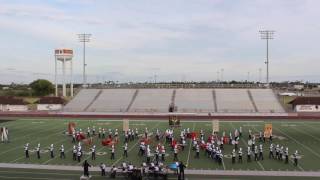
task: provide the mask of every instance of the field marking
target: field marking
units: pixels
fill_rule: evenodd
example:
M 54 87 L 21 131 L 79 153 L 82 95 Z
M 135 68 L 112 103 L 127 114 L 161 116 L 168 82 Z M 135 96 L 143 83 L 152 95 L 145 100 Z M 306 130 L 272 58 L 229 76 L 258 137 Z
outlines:
M 36 172 L 22 171 L 6 171 L 0 170 L 1 173 L 6 173 L 10 174 L 9 173 L 25 174 L 29 174 L 44 175 L 60 175 L 58 176 L 62 175 L 71 176 L 80 175 L 78 174 L 72 174 L 68 172 L 69 173 L 65 173 L 61 174 L 63 173 L 49 172 L 38 172 L 34 173 Z M 45 169 L 37 169 L 39 170 L 41 170 L 39 171 L 43 170 Z M 83 172 L 81 171 L 75 171 L 78 172 Z M 34 169 L 34 170 L 38 170 L 36 169 Z M 58 170 L 53 170 L 56 171 Z
M 83 160 L 76 164 L 80 165 L 86 160 L 90 159 L 90 155 L 88 155 L 88 157 L 83 159 Z M 120 124 L 114 127 L 114 129 L 120 128 L 123 124 L 120 123 Z M 101 151 L 104 147 L 105 149 L 105 146 L 103 146 L 97 150 L 97 152 Z
M 305 171 L 304 170 L 298 163 L 298 167 L 301 171 Z M 291 159 L 290 160 L 291 162 L 295 162 Z M 257 131 L 257 130 L 254 126 L 253 128 Z M 261 164 L 262 165 L 259 161 L 259 166 Z M 264 170 L 263 166 L 262 167 Z
M 186 166 L 190 165 L 189 164 L 190 156 L 192 141 L 192 139 L 190 139 L 190 142 L 188 154 Z M 194 131 L 195 127 L 195 122 L 193 122 L 193 127 L 192 131 Z
M 24 143 L 23 142 L 22 146 L 18 146 L 14 148 L 11 148 L 7 150 L 0 153 L 0 157 L 1 156 L 6 153 L 19 148 L 23 148 Z M 28 142 L 30 145 L 33 141 L 34 143 L 37 139 L 37 141 L 41 139 L 50 137 L 57 134 L 61 133 L 61 130 L 60 132 L 53 134 L 49 136 L 47 136 L 33 140 Z M 53 128 L 49 130 L 55 130 L 55 129 L 59 130 L 61 128 L 56 129 L 58 128 Z M 23 137 L 31 136 L 29 135 L 34 134 L 32 133 L 30 134 Z M 47 131 L 42 131 L 45 132 Z
M 138 140 L 128 151 L 128 153 L 131 152 L 132 149 L 136 147 L 135 146 L 141 141 Z M 114 162 L 111 166 L 112 167 L 116 164 L 122 159 L 123 159 L 123 156 L 121 156 L 118 160 Z M 151 131 L 157 127 L 159 126 L 160 122 L 158 122 L 151 130 Z
M 8 176 L 1 176 L 3 175 L 0 176 L 1 178 L 14 179 L 26 179 L 27 180 L 31 179 L 38 180 L 50 180 L 50 178 L 38 178 L 26 177 L 28 178 L 22 177 Z
M 18 141 L 16 140 L 20 139 L 30 136 L 31 134 L 35 134 L 36 132 L 35 133 L 31 133 L 28 135 L 16 138 L 10 139 L 8 140 L 13 141 Z M 26 124 L 28 128 L 27 128 L 20 132 L 19 133 L 27 131 L 25 132 L 28 132 L 28 130 L 32 130 L 33 126 L 29 126 L 31 125 L 27 123 L 28 124 Z M 43 126 L 40 125 L 40 126 L 36 126 L 39 127 L 41 126 L 42 129 L 44 127 L 50 126 L 50 124 L 45 124 L 43 125 L 42 123 Z M 11 133 L 10 129 L 9 128 L 9 137 Z M 25 125 L 21 125 L 20 128 L 21 128 Z
M 289 135 L 278 128 L 274 128 L 277 129 L 279 129 L 277 130 L 286 136 L 302 146 L 306 149 L 308 150 L 319 158 L 320 158 L 320 154 L 319 154 L 311 149 L 311 148 L 304 144 L 298 141 L 290 136 Z
M 295 130 L 307 135 L 319 141 L 320 141 L 320 138 L 314 136 L 305 132 L 298 129 L 299 128 L 294 128 Z
M 9 162 L 12 163 L 16 162 L 16 161 L 21 159 L 25 157 L 26 156 L 22 156 L 12 161 Z M 60 140 L 62 141 L 58 141 L 53 144 L 56 144 L 57 142 L 57 144 L 63 141 L 65 141 L 65 139 Z M 48 145 L 52 144 L 51 141 Z M 48 160 L 54 159 L 52 158 Z M 56 155 L 54 158 L 57 157 Z M 48 148 L 43 148 L 46 149 Z M 49 136 L 48 135 L 48 137 L 49 137 Z M 46 146 L 45 145 L 45 147 L 46 147 Z M 59 146 L 58 145 L 58 147 L 59 147 Z
M 263 165 L 258 161 L 255 161 L 264 172 L 265 170 L 265 169 Z M 234 125 L 233 126 L 232 121 L 230 124 L 234 131 L 236 129 Z M 243 137 L 240 138 L 241 140 L 244 144 L 245 146 L 246 144 L 246 143 L 244 139 L 243 138 Z M 254 126 L 252 127 L 256 130 L 257 130 Z

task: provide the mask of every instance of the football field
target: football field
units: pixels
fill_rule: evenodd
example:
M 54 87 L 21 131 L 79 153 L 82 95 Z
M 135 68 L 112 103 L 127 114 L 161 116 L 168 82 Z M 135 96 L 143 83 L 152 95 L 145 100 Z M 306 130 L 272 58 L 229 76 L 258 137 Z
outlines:
M 280 120 L 264 121 L 259 120 L 255 121 L 220 121 L 220 135 L 224 130 L 227 135 L 242 126 L 243 135 L 239 142 L 239 146 L 244 150 L 243 163 L 231 164 L 231 152 L 234 145 L 224 145 L 223 156 L 224 154 L 223 163 L 220 165 L 206 156 L 204 151 L 200 151 L 200 159 L 195 158 L 195 152 L 192 148 L 190 140 L 188 138 L 186 148 L 178 153 L 178 159 L 188 165 L 187 169 L 206 170 L 230 170 L 253 171 L 299 171 L 301 172 L 320 171 L 320 121 L 296 121 Z M 90 120 L 58 119 L 19 119 L 7 121 L 0 121 L 0 127 L 4 126 L 8 127 L 10 143 L 0 143 L 0 163 L 52 165 L 79 166 L 87 159 L 91 165 L 96 166 L 103 162 L 108 166 L 116 165 L 120 166 L 122 162 L 130 162 L 135 165 L 139 166 L 146 161 L 145 157 L 138 156 L 139 146 L 139 142 L 137 139 L 128 142 L 128 150 L 129 154 L 128 158 L 123 158 L 123 144 L 124 136 L 120 132 L 120 142 L 116 144 L 115 160 L 110 160 L 110 148 L 106 146 L 101 146 L 101 140 L 96 135 L 93 139 L 93 144 L 97 145 L 97 158 L 93 162 L 89 152 L 90 146 L 83 145 L 84 151 L 84 156 L 80 163 L 72 160 L 72 149 L 71 136 L 66 135 L 67 128 L 69 122 L 76 122 L 76 129 L 81 128 L 85 133 L 87 128 L 95 126 L 97 132 L 99 127 L 107 129 L 116 129 L 122 130 L 123 122 L 119 120 L 98 119 Z M 264 127 L 267 122 L 273 124 L 273 144 L 278 144 L 281 146 L 288 147 L 290 156 L 297 150 L 300 156 L 299 165 L 295 167 L 291 157 L 288 165 L 281 161 L 268 158 L 270 143 L 268 139 L 263 145 L 264 151 L 264 160 L 258 161 L 247 162 L 246 155 L 249 128 L 257 136 L 256 145 L 260 144 L 258 137 L 260 131 L 264 131 Z M 131 128 L 138 128 L 141 135 L 147 126 L 151 136 L 150 147 L 153 152 L 157 143 L 164 143 L 165 138 L 160 140 L 160 142 L 156 141 L 154 134 L 157 128 L 163 132 L 169 127 L 167 120 L 134 120 L 129 123 Z M 175 138 L 178 138 L 182 129 L 188 128 L 192 131 L 198 132 L 202 129 L 205 133 L 206 138 L 212 131 L 212 121 L 185 121 L 181 120 L 181 127 L 174 129 Z M 167 152 L 165 164 L 169 164 L 173 162 L 173 152 L 169 146 L 169 144 L 165 144 Z M 11 170 L 0 168 L 0 173 L 3 178 L 12 176 Z M 64 145 L 66 153 L 66 159 L 60 159 L 59 154 L 60 145 Z M 25 158 L 24 147 L 25 143 L 29 143 L 30 158 Z M 49 145 L 54 143 L 55 151 L 55 158 L 50 158 Z M 40 142 L 41 146 L 41 158 L 37 160 L 35 149 Z

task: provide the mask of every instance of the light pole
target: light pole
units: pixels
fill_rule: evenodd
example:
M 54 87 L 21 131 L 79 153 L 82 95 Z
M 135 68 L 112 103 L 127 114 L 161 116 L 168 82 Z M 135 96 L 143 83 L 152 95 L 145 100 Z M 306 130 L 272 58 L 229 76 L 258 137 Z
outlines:
M 273 36 L 275 31 L 271 30 L 263 30 L 259 31 L 259 32 L 261 36 L 261 39 L 266 40 L 266 59 L 265 63 L 267 67 L 266 68 L 267 77 L 266 78 L 266 83 L 268 87 L 269 85 L 269 46 L 268 48 L 269 44 L 269 40 L 273 39 Z
M 262 70 L 263 69 L 259 68 L 259 84 L 261 82 L 261 78 Z
M 83 34 L 78 34 L 78 37 L 79 41 L 83 43 L 83 87 L 86 87 L 87 80 L 86 73 L 86 65 L 87 67 L 85 55 L 86 55 L 86 43 L 89 42 L 90 42 L 91 34 L 81 33 Z
M 224 69 L 222 67 L 221 72 L 221 81 L 223 82 Z

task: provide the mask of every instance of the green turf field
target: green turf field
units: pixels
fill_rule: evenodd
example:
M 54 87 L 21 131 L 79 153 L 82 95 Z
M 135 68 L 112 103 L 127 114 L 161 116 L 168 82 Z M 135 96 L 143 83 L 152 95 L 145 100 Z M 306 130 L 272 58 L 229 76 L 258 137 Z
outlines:
M 320 160 L 320 122 L 314 121 L 289 121 L 280 120 L 267 122 L 261 121 L 230 121 L 220 122 L 220 131 L 225 131 L 227 135 L 236 128 L 242 126 L 243 132 L 243 137 L 238 145 L 244 149 L 244 162 L 241 164 L 232 164 L 230 156 L 233 145 L 225 145 L 223 165 L 220 165 L 205 156 L 204 151 L 200 153 L 200 159 L 194 158 L 195 153 L 190 147 L 190 140 L 188 140 L 188 147 L 177 156 L 187 165 L 189 169 L 250 170 L 312 171 L 319 171 L 320 167 L 318 163 Z M 122 121 L 112 120 L 77 120 L 55 119 L 21 119 L 13 121 L 0 121 L 0 127 L 5 126 L 9 128 L 10 140 L 12 142 L 5 144 L 0 142 L 0 163 L 23 163 L 61 165 L 71 165 L 78 166 L 82 164 L 72 160 L 72 156 L 71 152 L 72 148 L 71 137 L 64 134 L 69 122 L 75 122 L 84 132 L 89 127 L 95 126 L 96 128 L 101 127 L 114 129 L 117 128 L 121 130 L 123 125 Z M 289 153 L 291 154 L 296 150 L 300 151 L 301 157 L 298 167 L 293 166 L 293 163 L 285 164 L 281 161 L 268 159 L 269 147 L 269 142 L 264 143 L 264 155 L 265 159 L 262 161 L 247 163 L 245 153 L 247 146 L 248 129 L 251 129 L 255 135 L 260 133 L 263 129 L 265 123 L 273 123 L 274 144 L 278 144 L 289 147 Z M 93 141 L 97 148 L 97 159 L 91 162 L 91 156 L 85 154 L 83 160 L 88 159 L 92 165 L 98 165 L 103 162 L 108 166 L 115 165 L 119 165 L 124 161 L 139 165 L 146 159 L 138 155 L 138 148 L 139 144 L 137 140 L 129 143 L 129 158 L 122 158 L 123 148 L 121 142 L 116 145 L 116 156 L 115 160 L 110 160 L 110 149 L 101 145 L 101 140 L 95 137 Z M 130 121 L 130 128 L 138 128 L 141 134 L 146 126 L 150 131 L 158 128 L 163 131 L 168 127 L 168 121 L 162 121 L 148 120 L 140 121 Z M 185 121 L 181 121 L 181 128 L 175 128 L 175 135 L 177 138 L 180 134 L 180 129 L 187 128 L 199 132 L 202 128 L 207 135 L 211 133 L 212 123 L 203 121 L 199 122 Z M 37 159 L 35 152 L 31 152 L 30 160 L 25 158 L 23 147 L 25 143 L 29 143 L 30 150 L 33 149 L 40 143 L 43 151 L 41 159 Z M 55 158 L 51 159 L 49 156 L 48 147 L 52 142 L 55 146 Z M 166 163 L 172 163 L 173 157 L 173 153 L 167 144 L 167 152 Z M 65 147 L 66 155 L 66 159 L 59 159 L 59 149 L 62 143 Z M 158 143 L 153 136 L 151 146 L 152 148 Z M 89 147 L 84 147 L 84 151 L 89 151 Z M 124 139 L 121 133 L 120 142 Z

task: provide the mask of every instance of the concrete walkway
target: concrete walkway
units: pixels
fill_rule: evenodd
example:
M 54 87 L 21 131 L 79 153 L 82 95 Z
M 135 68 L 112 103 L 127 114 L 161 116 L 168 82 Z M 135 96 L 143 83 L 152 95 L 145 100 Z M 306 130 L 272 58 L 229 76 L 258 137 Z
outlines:
M 241 171 L 237 170 L 196 170 L 186 169 L 184 174 L 195 175 L 206 175 L 211 176 L 213 175 L 218 176 L 216 175 L 223 176 L 278 176 L 291 177 L 289 176 L 302 177 L 320 177 L 320 170 L 319 172 L 305 171 L 251 171 L 245 170 Z M 48 165 L 28 164 L 24 164 L 4 163 L 0 163 L 0 168 L 10 168 L 31 169 L 53 170 L 72 171 L 81 171 L 83 170 L 81 166 L 75 166 L 53 165 Z M 97 166 L 90 168 L 90 171 L 100 171 L 100 168 Z M 110 171 L 110 167 L 107 167 L 106 170 L 107 172 Z

